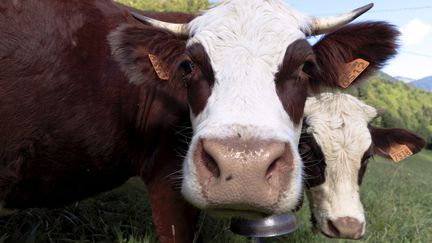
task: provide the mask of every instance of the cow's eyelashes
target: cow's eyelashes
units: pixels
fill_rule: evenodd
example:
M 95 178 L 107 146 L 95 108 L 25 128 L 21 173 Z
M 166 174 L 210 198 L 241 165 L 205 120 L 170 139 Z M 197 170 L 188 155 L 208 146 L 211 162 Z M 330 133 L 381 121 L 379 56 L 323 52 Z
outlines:
M 195 65 L 192 61 L 188 60 L 185 60 L 180 64 L 179 69 L 182 74 L 182 80 L 185 87 L 189 87 L 191 82 L 191 78 L 193 73 L 195 69 Z
M 191 82 L 191 78 L 193 73 L 195 69 L 195 65 L 192 61 L 188 60 L 184 60 L 179 66 L 179 72 L 181 72 L 182 80 L 185 87 L 189 87 Z

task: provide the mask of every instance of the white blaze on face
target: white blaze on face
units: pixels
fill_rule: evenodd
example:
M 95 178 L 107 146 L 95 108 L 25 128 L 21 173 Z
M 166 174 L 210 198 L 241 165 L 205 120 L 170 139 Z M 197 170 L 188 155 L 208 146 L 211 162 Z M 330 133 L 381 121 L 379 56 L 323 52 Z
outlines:
M 201 195 L 199 184 L 196 179 L 196 171 L 192 162 L 192 154 L 200 138 L 220 138 L 237 136 L 238 133 L 243 137 L 277 140 L 291 145 L 296 165 L 295 174 L 281 201 L 281 207 L 286 208 L 295 204 L 301 192 L 301 160 L 297 151 L 297 147 L 301 124 L 295 126 L 285 110 L 276 92 L 275 76 L 283 60 L 286 48 L 296 40 L 305 38 L 304 32 L 309 32 L 311 18 L 287 7 L 282 1 L 242 0 L 235 1 L 225 1 L 193 20 L 190 24 L 191 38 L 187 45 L 198 43 L 202 45 L 209 56 L 215 76 L 215 82 L 205 108 L 198 116 L 191 115 L 194 133 L 184 167 L 185 179 L 182 190 L 184 194 L 194 204 L 204 206 L 206 202 Z
M 306 121 L 310 126 L 307 132 L 313 135 L 317 143 L 320 147 L 323 153 L 326 165 L 325 172 L 325 182 L 318 186 L 311 188 L 308 192 L 308 196 L 310 200 L 312 211 L 319 227 L 325 233 L 329 232 L 328 225 L 328 220 L 333 221 L 343 217 L 350 217 L 356 219 L 361 223 L 365 224 L 364 210 L 359 195 L 358 175 L 361 164 L 361 160 L 365 152 L 371 145 L 371 136 L 368 128 L 368 124 L 377 114 L 376 109 L 365 104 L 350 95 L 344 94 L 334 94 L 326 93 L 317 98 L 313 97 L 308 99 L 306 103 L 305 112 Z

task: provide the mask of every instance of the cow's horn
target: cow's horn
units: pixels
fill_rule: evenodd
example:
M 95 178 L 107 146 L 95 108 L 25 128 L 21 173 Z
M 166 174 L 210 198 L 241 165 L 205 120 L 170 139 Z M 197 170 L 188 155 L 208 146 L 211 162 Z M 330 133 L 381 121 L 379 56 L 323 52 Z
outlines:
M 341 15 L 337 16 L 328 17 L 320 18 L 314 18 L 313 21 L 311 31 L 311 35 L 317 35 L 327 33 L 335 30 L 349 23 L 366 12 L 371 9 L 374 5 L 373 2 L 362 7 L 356 9 L 348 13 L 345 13 Z
M 130 13 L 137 19 L 142 22 L 145 22 L 150 24 L 153 26 L 172 31 L 173 32 L 179 34 L 188 34 L 188 31 L 187 24 L 178 24 L 165 22 L 161 21 L 145 16 L 132 12 Z

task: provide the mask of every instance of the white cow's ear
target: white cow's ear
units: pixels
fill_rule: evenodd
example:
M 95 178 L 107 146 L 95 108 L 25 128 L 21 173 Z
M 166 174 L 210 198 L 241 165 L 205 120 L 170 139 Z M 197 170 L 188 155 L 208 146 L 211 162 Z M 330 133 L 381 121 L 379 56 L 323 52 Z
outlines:
M 378 114 L 377 117 L 380 117 L 384 115 L 387 111 L 387 110 L 382 108 L 378 108 L 377 111 Z
M 374 107 L 367 105 L 363 103 L 362 104 L 362 108 L 363 110 L 367 121 L 369 122 L 371 121 L 378 116 L 378 111 Z
M 382 128 L 378 128 L 370 126 L 369 129 L 371 134 L 373 147 L 373 154 L 383 156 L 393 160 L 397 161 L 398 153 L 403 153 L 408 156 L 414 154 L 418 153 L 421 149 L 425 147 L 426 141 L 419 135 L 415 133 L 405 129 L 395 128 L 386 129 Z M 403 150 L 405 147 L 406 151 Z

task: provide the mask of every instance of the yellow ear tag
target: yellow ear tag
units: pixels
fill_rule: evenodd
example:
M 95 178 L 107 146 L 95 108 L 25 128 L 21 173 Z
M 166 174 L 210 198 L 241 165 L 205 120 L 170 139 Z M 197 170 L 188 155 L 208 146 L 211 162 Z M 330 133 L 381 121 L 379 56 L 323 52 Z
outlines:
M 339 86 L 343 88 L 348 88 L 360 75 L 362 73 L 366 70 L 370 63 L 363 59 L 359 58 L 349 63 L 345 64 L 345 72 L 342 76 L 339 81 Z
M 398 144 L 391 147 L 390 150 L 389 154 L 391 158 L 392 158 L 394 162 L 398 163 L 402 160 L 409 157 L 409 156 L 413 155 L 413 153 L 409 148 L 408 146 Z
M 163 63 L 157 56 L 152 54 L 148 54 L 149 59 L 158 77 L 162 80 L 169 80 L 169 74 L 164 67 Z

